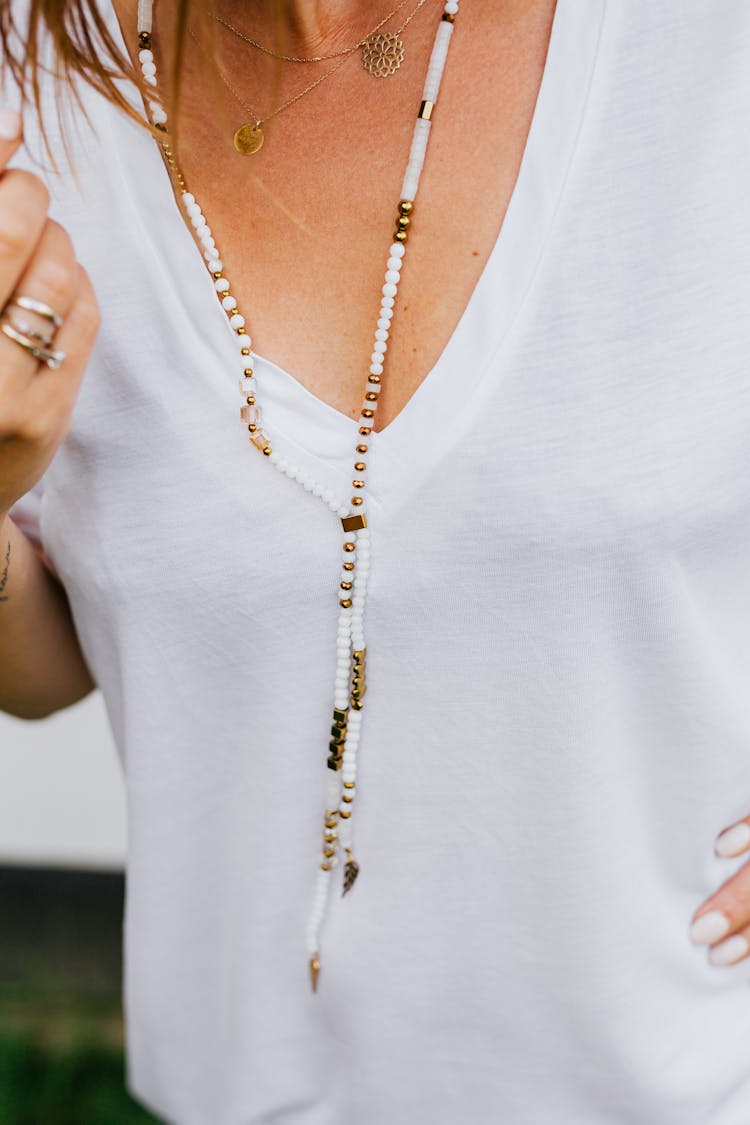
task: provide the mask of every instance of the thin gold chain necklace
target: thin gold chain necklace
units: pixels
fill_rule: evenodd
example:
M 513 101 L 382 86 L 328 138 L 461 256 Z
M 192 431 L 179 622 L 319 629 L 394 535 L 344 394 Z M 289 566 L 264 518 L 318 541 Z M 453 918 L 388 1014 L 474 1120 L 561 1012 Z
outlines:
M 251 121 L 242 123 L 234 132 L 233 141 L 235 149 L 243 155 L 253 154 L 260 149 L 264 141 L 264 133 L 261 126 L 270 119 L 311 91 L 327 78 L 331 76 L 345 64 L 346 58 L 361 44 L 357 44 L 354 48 L 347 49 L 346 56 L 312 83 L 296 94 L 263 118 L 258 117 L 255 111 L 242 97 L 227 77 L 222 67 L 213 60 L 220 77 L 235 99 L 251 117 Z M 395 35 L 399 34 L 422 6 L 426 0 L 420 0 L 414 10 Z M 209 57 L 207 50 L 198 39 L 193 28 L 188 28 L 189 33 L 204 54 Z M 394 70 L 400 65 L 404 55 L 403 44 L 401 44 L 400 56 Z M 365 65 L 369 72 L 374 72 Z
M 325 55 L 308 57 L 286 55 L 272 51 L 237 29 L 221 16 L 214 14 L 214 18 L 237 37 L 275 58 L 295 62 L 316 62 L 351 54 L 361 47 L 363 68 L 374 77 L 385 77 L 394 73 L 400 66 L 404 57 L 404 47 L 401 34 L 425 1 L 420 0 L 413 11 L 395 31 L 378 34 L 381 28 L 406 5 L 406 0 L 402 0 L 389 14 L 379 21 L 371 31 L 352 46 Z

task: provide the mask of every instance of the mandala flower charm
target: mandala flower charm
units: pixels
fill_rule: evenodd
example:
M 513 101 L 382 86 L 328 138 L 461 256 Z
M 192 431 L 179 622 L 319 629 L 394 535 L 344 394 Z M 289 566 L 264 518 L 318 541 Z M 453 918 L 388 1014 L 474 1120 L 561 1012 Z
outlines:
M 376 77 L 383 77 L 391 75 L 399 68 L 404 57 L 404 48 L 403 43 L 398 33 L 379 33 L 369 37 L 363 45 L 362 52 L 363 66 L 372 75 Z

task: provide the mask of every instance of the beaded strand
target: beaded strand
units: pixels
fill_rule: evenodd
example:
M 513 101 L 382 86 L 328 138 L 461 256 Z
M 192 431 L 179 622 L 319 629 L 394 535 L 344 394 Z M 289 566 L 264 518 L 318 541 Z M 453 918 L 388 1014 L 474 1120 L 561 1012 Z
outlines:
M 352 815 L 357 777 L 357 760 L 366 687 L 366 650 L 364 617 L 370 561 L 370 542 L 365 509 L 367 454 L 384 373 L 384 362 L 405 251 L 434 111 L 459 2 L 446 0 L 436 32 L 412 140 L 388 256 L 363 403 L 360 413 L 351 500 L 349 506 L 272 448 L 270 439 L 264 428 L 252 363 L 252 340 L 223 269 L 222 259 L 203 211 L 188 187 L 167 139 L 159 141 L 163 157 L 178 188 L 181 204 L 201 248 L 217 294 L 239 349 L 241 407 L 239 416 L 248 429 L 249 441 L 280 472 L 297 481 L 340 518 L 343 534 L 342 555 L 338 594 L 338 623 L 333 715 L 326 764 L 328 770 L 322 853 L 306 933 L 312 991 L 316 991 L 320 968 L 320 932 L 328 903 L 333 868 L 338 864 L 340 848 L 345 854 L 342 896 L 352 888 L 360 868 L 352 852 Z M 149 119 L 158 131 L 167 134 L 167 115 L 159 96 L 152 42 L 153 0 L 139 0 L 137 14 L 139 57 L 144 83 L 154 92 L 148 98 Z

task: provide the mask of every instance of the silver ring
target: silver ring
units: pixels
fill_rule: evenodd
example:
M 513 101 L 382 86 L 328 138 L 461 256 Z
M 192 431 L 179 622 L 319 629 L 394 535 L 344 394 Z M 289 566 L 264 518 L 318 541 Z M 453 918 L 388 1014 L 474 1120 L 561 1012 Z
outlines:
M 15 295 L 10 298 L 6 306 L 15 305 L 28 311 L 34 312 L 51 322 L 56 329 L 60 328 L 63 322 L 62 317 L 53 310 L 49 305 L 36 299 L 21 295 Z
M 41 346 L 31 338 L 21 333 L 6 321 L 1 321 L 0 329 L 6 336 L 20 345 L 51 368 L 55 369 L 60 367 L 66 356 L 65 351 L 49 349 Z

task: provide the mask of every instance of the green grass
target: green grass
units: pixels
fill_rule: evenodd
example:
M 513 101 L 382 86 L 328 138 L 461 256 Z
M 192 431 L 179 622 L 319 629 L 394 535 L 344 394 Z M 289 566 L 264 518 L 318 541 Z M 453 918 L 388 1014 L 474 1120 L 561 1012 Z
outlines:
M 36 979 L 21 986 L 0 985 L 0 1125 L 153 1125 L 157 1120 L 133 1101 L 125 1090 L 121 1015 L 118 996 L 93 996 L 60 989 L 59 983 Z

